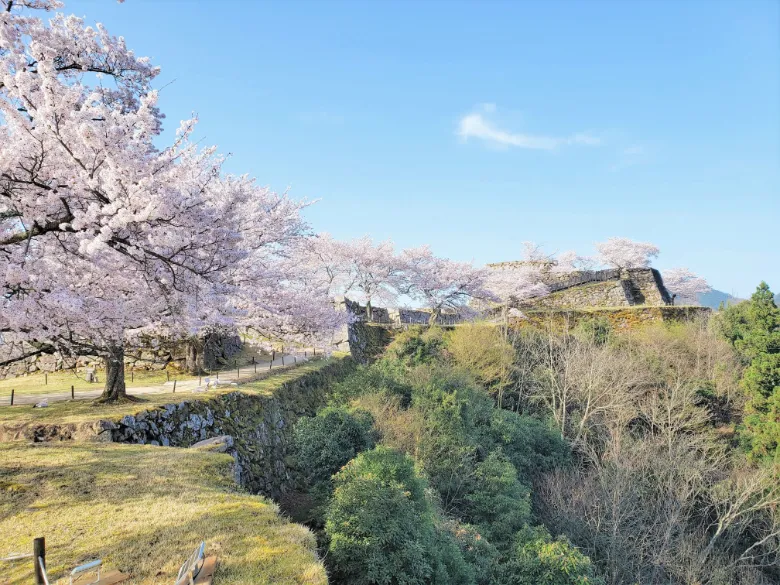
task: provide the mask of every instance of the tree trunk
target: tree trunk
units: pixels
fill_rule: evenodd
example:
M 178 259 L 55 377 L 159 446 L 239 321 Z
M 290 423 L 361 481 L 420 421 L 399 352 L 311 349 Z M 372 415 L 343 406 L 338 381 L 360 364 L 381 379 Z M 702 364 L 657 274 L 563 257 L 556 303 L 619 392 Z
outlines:
M 108 402 L 123 401 L 128 399 L 125 382 L 124 371 L 124 347 L 122 345 L 109 347 L 108 354 L 105 358 L 106 372 L 105 385 L 103 393 L 98 400 L 101 402 Z
M 203 349 L 201 340 L 195 339 L 187 342 L 185 364 L 188 373 L 192 375 L 199 375 L 204 373 L 203 362 Z

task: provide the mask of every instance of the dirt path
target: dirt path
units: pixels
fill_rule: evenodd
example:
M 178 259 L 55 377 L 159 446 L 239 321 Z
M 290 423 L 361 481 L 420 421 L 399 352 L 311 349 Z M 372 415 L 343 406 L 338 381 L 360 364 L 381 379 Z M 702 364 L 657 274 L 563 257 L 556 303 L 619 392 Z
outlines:
M 55 392 L 40 394 L 17 394 L 14 399 L 14 405 L 35 404 L 45 399 L 50 403 L 59 401 L 70 400 L 71 396 L 70 392 Z M 258 373 L 286 365 L 307 361 L 307 358 L 297 355 L 288 354 L 278 357 L 273 361 L 272 368 L 270 360 L 263 361 L 258 359 L 256 363 Z M 159 385 L 128 387 L 128 394 L 137 395 L 174 392 L 174 380 Z M 214 381 L 218 379 L 220 383 L 231 383 L 237 381 L 237 370 L 224 370 L 201 378 L 202 385 L 206 384 L 207 380 Z M 199 380 L 194 379 L 176 380 L 176 392 L 192 392 L 199 387 Z M 99 397 L 102 392 L 102 387 L 96 384 L 96 388 L 92 390 L 77 390 L 75 399 L 90 399 Z M 253 365 L 245 365 L 240 368 L 241 377 L 240 382 L 252 377 L 255 369 Z M 1 399 L 0 405 L 7 405 L 10 401 L 10 397 Z

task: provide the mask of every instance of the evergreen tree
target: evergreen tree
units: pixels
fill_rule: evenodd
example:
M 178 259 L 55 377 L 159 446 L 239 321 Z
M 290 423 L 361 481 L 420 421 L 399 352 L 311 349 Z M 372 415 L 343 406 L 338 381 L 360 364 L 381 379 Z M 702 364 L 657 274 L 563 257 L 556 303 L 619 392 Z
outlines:
M 742 385 L 748 399 L 742 432 L 743 442 L 753 458 L 761 459 L 768 458 L 777 460 L 780 456 L 780 312 L 775 302 L 774 296 L 767 284 L 762 282 L 748 302 L 724 310 L 721 320 L 721 331 L 733 344 L 745 361 L 747 366 L 743 374 Z

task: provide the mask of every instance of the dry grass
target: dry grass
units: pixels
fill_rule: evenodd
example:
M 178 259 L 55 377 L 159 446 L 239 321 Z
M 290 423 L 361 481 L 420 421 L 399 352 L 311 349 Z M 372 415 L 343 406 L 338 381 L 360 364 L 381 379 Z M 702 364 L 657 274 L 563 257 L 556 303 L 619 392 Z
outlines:
M 230 456 L 193 450 L 131 445 L 70 443 L 50 444 L 0 443 L 0 555 L 31 550 L 33 537 L 46 536 L 49 574 L 63 583 L 71 567 L 101 556 L 107 569 L 117 568 L 132 575 L 131 584 L 171 584 L 181 563 L 201 539 L 207 540 L 207 552 L 219 555 L 215 585 L 275 584 L 327 584 L 326 572 L 314 553 L 315 539 L 307 529 L 280 518 L 275 505 L 261 497 L 244 494 L 230 479 Z M 33 582 L 31 559 L 2 565 L 0 582 L 14 585 Z

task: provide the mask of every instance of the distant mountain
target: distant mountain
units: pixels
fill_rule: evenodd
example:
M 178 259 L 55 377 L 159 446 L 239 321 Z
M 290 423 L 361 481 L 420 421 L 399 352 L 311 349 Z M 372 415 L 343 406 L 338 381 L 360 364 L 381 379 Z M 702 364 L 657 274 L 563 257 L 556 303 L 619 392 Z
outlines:
M 701 305 L 714 309 L 718 309 L 721 303 L 727 304 L 735 304 L 744 300 L 735 297 L 725 292 L 713 289 L 709 292 L 698 295 L 698 300 Z

